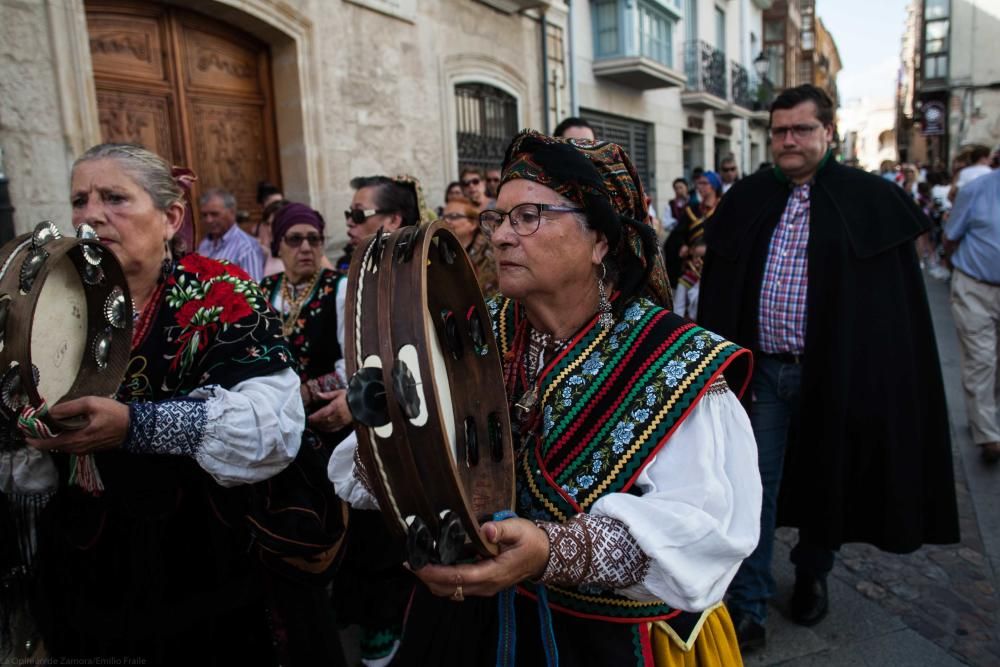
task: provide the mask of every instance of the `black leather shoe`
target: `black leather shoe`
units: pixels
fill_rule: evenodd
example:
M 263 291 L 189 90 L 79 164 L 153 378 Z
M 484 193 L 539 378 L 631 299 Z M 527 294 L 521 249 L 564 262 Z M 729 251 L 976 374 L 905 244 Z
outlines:
M 797 574 L 793 593 L 790 603 L 790 617 L 796 623 L 803 626 L 812 626 L 818 623 L 827 615 L 829 604 L 826 580 L 817 578 L 813 576 L 804 574 Z
M 748 616 L 737 616 L 734 626 L 741 654 L 746 654 L 763 648 L 766 644 L 766 628 L 752 619 Z

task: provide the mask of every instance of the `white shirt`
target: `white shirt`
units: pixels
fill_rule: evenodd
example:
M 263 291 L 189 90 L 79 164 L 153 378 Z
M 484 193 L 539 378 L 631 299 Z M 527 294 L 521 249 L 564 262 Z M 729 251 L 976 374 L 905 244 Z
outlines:
M 762 496 L 756 445 L 748 416 L 733 392 L 705 395 L 649 464 L 641 472 L 635 485 L 643 494 L 611 493 L 595 501 L 590 514 L 609 516 L 622 521 L 652 562 L 644 581 L 618 592 L 634 600 L 662 600 L 674 608 L 700 612 L 720 601 L 743 559 L 753 551 L 759 538 Z M 353 434 L 335 448 L 327 472 L 340 498 L 361 509 L 377 509 L 377 503 L 353 473 L 353 457 L 357 442 Z
M 992 171 L 988 165 L 976 164 L 964 168 L 960 170 L 957 182 L 956 187 L 960 188 L 975 180 L 975 179 L 988 174 Z

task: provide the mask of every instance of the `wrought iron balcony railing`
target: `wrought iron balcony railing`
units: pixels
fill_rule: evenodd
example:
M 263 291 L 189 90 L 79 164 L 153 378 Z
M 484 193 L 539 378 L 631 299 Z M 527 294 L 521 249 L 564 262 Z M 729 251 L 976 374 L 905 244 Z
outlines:
M 728 98 L 726 88 L 726 58 L 723 52 L 700 40 L 685 42 L 685 71 L 687 78 L 687 90 L 697 92 L 705 92 L 724 100 Z
M 737 105 L 746 109 L 753 109 L 754 97 L 751 85 L 751 80 L 747 69 L 741 65 L 735 62 L 731 62 L 731 83 L 732 101 Z

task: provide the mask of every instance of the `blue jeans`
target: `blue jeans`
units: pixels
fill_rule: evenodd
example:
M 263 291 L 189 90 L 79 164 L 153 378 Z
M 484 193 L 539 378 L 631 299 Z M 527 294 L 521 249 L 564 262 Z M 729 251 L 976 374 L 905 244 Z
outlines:
M 775 595 L 775 583 L 771 570 L 778 494 L 782 475 L 785 452 L 790 426 L 798 418 L 801 393 L 801 365 L 781 361 L 759 354 L 755 358 L 755 369 L 751 387 L 753 394 L 751 422 L 758 449 L 758 462 L 763 488 L 760 540 L 754 552 L 743 561 L 727 592 L 727 603 L 734 616 L 748 616 L 762 625 L 766 619 L 768 600 Z M 804 572 L 823 579 L 833 566 L 833 551 L 811 542 L 808 534 L 800 531 L 799 541 L 792 551 L 791 558 L 797 569 L 797 573 Z

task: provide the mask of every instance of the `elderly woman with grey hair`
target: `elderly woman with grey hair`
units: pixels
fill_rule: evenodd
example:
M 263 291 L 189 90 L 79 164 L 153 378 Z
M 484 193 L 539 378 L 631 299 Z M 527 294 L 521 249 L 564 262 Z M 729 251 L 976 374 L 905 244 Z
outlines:
M 33 458 L 51 457 L 50 478 L 32 480 L 55 493 L 39 520 L 38 599 L 34 609 L 48 653 L 56 657 L 93 658 L 127 656 L 154 664 L 276 664 L 267 600 L 259 568 L 248 553 L 246 531 L 225 529 L 228 505 L 250 484 L 269 479 L 288 466 L 298 452 L 305 418 L 297 378 L 278 320 L 253 280 L 239 267 L 193 254 L 173 259 L 169 244 L 181 225 L 186 204 L 165 160 L 139 146 L 106 143 L 90 149 L 72 166 L 72 224 L 91 226 L 122 266 L 134 304 L 135 320 L 130 361 L 115 397 L 84 397 L 51 408 L 54 418 L 85 417 L 86 427 L 41 440 L 28 439 Z M 72 474 L 85 460 L 94 464 L 93 478 Z M 0 459 L 0 470 L 18 464 Z

